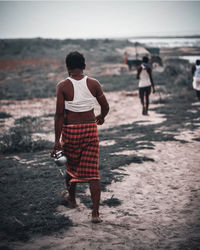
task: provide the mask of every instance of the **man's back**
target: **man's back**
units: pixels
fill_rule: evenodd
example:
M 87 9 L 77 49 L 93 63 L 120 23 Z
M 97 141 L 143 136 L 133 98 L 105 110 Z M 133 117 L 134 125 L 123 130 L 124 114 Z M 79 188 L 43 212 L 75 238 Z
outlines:
M 64 97 L 66 101 L 72 101 L 74 98 L 74 89 L 73 84 L 68 77 L 67 79 L 66 79 L 59 83 L 63 93 Z M 97 80 L 93 78 L 87 77 L 87 86 L 92 95 L 97 98 L 99 96 L 103 95 L 103 92 L 101 88 L 100 84 Z M 77 81 L 77 82 L 83 79 L 84 77 L 80 78 L 82 79 L 71 78 L 73 79 Z M 76 84 L 75 82 L 74 84 Z

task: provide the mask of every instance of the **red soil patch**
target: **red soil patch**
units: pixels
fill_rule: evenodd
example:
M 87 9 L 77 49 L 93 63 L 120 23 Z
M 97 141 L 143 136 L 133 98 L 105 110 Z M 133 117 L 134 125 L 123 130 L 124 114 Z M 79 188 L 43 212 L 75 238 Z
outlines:
M 60 60 L 52 58 L 27 58 L 25 59 L 1 59 L 0 62 L 0 71 L 7 71 L 20 70 L 25 67 L 30 66 L 34 67 L 38 66 L 43 67 L 48 67 L 49 69 L 49 65 L 53 65 L 57 67 L 60 66 L 61 66 L 61 64 Z

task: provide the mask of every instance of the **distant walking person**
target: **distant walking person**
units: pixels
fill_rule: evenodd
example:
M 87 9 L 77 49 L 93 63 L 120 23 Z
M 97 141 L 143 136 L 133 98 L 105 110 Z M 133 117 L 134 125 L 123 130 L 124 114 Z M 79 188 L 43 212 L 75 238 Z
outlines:
M 63 196 L 72 207 L 77 207 L 75 197 L 76 187 L 76 183 L 81 182 L 88 182 L 90 186 L 91 197 L 93 205 L 92 218 L 92 222 L 97 223 L 102 221 L 99 215 L 99 208 L 101 189 L 100 185 L 99 164 L 99 140 L 98 136 L 97 125 L 102 125 L 109 110 L 109 106 L 100 84 L 97 80 L 84 75 L 83 71 L 85 68 L 85 59 L 83 55 L 76 51 L 67 55 L 66 60 L 66 65 L 69 75 L 69 77 L 57 84 L 57 98 L 55 118 L 55 142 L 53 150 L 51 154 L 52 158 L 55 155 L 56 151 L 62 149 L 67 158 L 66 171 L 66 181 L 67 191 L 64 191 Z M 97 101 L 101 108 L 100 114 L 95 117 L 94 108 Z M 60 143 L 60 136 L 62 139 Z
M 200 101 L 200 60 L 196 60 L 196 66 L 195 64 L 192 68 L 193 80 L 193 87 L 196 91 L 196 94 L 199 101 Z
M 148 115 L 149 102 L 149 98 L 151 91 L 151 86 L 154 94 L 155 93 L 155 89 L 152 77 L 152 70 L 148 63 L 149 61 L 148 57 L 144 56 L 146 57 L 143 57 L 142 63 L 138 68 L 137 75 L 137 79 L 139 79 L 139 96 L 141 101 L 142 107 L 142 114 L 144 115 Z

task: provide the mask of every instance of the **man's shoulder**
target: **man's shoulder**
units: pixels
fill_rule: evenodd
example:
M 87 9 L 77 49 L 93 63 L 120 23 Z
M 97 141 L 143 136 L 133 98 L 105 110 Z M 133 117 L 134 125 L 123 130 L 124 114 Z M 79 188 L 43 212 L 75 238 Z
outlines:
M 91 77 L 87 77 L 87 80 L 90 82 L 95 83 L 93 84 L 98 83 L 100 82 L 96 79 Z
M 87 83 L 90 85 L 94 86 L 95 87 L 96 86 L 97 88 L 100 84 L 100 83 L 97 79 L 89 77 L 87 77 Z
M 102 94 L 102 89 L 100 84 L 98 80 L 94 78 L 88 77 L 87 80 L 87 85 L 89 89 L 95 97 L 96 97 Z
M 57 88 L 62 88 L 63 86 L 67 86 L 65 85 L 70 83 L 69 79 L 65 78 L 67 79 L 64 79 L 57 83 Z

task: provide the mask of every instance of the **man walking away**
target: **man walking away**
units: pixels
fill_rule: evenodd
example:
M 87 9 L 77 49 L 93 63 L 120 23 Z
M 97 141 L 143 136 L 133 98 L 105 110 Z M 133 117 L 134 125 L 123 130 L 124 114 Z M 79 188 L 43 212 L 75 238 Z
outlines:
M 148 63 L 149 61 L 148 57 L 144 56 L 146 57 L 143 57 L 142 63 L 138 68 L 137 75 L 137 79 L 139 79 L 139 96 L 141 101 L 142 107 L 142 114 L 144 115 L 148 115 L 149 102 L 149 98 L 151 91 L 151 87 L 153 91 L 153 93 L 155 93 L 155 89 L 152 77 L 152 70 Z

